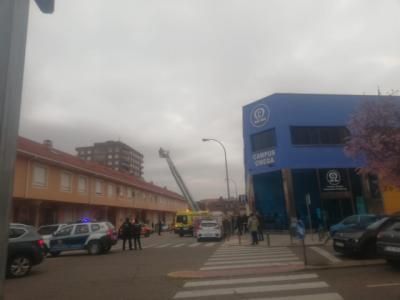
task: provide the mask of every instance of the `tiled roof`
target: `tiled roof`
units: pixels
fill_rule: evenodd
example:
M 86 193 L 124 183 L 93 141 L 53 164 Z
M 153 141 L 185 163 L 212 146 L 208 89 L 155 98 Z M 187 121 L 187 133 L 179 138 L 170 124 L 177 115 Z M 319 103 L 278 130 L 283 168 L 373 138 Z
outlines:
M 43 161 L 64 166 L 66 168 L 80 169 L 83 172 L 102 177 L 106 177 L 115 181 L 129 185 L 133 187 L 180 200 L 185 201 L 183 197 L 176 193 L 148 182 L 140 178 L 111 169 L 96 162 L 83 160 L 77 157 L 40 143 L 28 139 L 23 137 L 18 137 L 17 153 L 35 157 Z

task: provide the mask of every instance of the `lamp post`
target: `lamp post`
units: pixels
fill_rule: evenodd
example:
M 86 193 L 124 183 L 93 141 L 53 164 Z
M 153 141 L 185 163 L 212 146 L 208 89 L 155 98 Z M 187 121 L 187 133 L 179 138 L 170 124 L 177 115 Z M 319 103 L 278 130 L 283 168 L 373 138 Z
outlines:
M 228 170 L 227 157 L 226 150 L 222 142 L 219 141 L 219 140 L 207 138 L 203 138 L 202 141 L 205 142 L 212 141 L 216 142 L 223 148 L 225 161 L 226 179 L 227 187 L 227 191 L 228 201 L 230 198 L 230 194 L 229 179 Z
M 4 0 L 0 2 L 0 111 L 0 178 L 2 178 L 0 185 L 0 192 L 1 196 L 0 207 L 0 300 L 4 299 L 4 276 L 6 272 L 6 265 L 8 245 L 8 230 L 10 210 L 13 191 L 14 167 L 16 156 L 16 152 L 20 111 L 25 54 L 27 30 L 28 26 L 29 0 Z M 53 0 L 37 0 L 40 9 L 46 13 L 51 13 L 54 8 L 54 4 Z
M 235 189 L 236 200 L 238 200 L 238 191 L 236 182 L 231 178 L 229 178 L 230 182 L 231 180 L 234 185 Z

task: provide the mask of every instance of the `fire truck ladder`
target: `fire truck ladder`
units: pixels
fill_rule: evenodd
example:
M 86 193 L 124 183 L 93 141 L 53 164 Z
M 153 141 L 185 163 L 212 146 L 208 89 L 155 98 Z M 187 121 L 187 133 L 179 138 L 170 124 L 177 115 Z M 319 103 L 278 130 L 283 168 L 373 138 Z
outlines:
M 187 201 L 188 202 L 191 209 L 196 212 L 200 210 L 198 205 L 194 200 L 180 175 L 171 159 L 169 155 L 169 151 L 167 151 L 160 147 L 159 152 L 159 156 L 166 159 L 169 167 L 173 176 L 177 183 L 184 197 Z

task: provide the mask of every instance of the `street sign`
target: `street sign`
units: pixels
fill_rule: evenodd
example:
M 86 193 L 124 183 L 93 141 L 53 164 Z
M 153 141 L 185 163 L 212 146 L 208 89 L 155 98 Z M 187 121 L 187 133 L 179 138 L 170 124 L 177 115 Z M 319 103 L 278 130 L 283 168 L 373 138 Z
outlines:
M 307 193 L 306 196 L 306 202 L 307 206 L 310 206 L 311 204 L 311 198 L 309 193 Z
M 296 237 L 300 240 L 304 240 L 305 236 L 305 226 L 303 222 L 301 221 L 303 220 L 298 220 L 296 226 Z

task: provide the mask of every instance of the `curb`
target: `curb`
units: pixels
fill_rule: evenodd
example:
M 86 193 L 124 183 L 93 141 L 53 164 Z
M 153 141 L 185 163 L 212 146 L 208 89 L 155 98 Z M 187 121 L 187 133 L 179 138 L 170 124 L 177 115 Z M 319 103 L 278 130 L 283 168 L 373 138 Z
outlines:
M 199 279 L 210 278 L 229 277 L 233 277 L 247 275 L 256 275 L 276 273 L 298 272 L 302 272 L 310 270 L 321 270 L 338 269 L 342 269 L 356 267 L 366 267 L 386 264 L 386 261 L 382 260 L 374 260 L 372 261 L 356 262 L 341 264 L 319 265 L 310 265 L 304 266 L 302 265 L 298 267 L 291 266 L 288 269 L 288 266 L 282 267 L 276 267 L 244 269 L 232 269 L 228 271 L 218 271 L 220 272 L 212 271 L 177 271 L 168 273 L 167 276 L 168 277 L 176 279 Z

